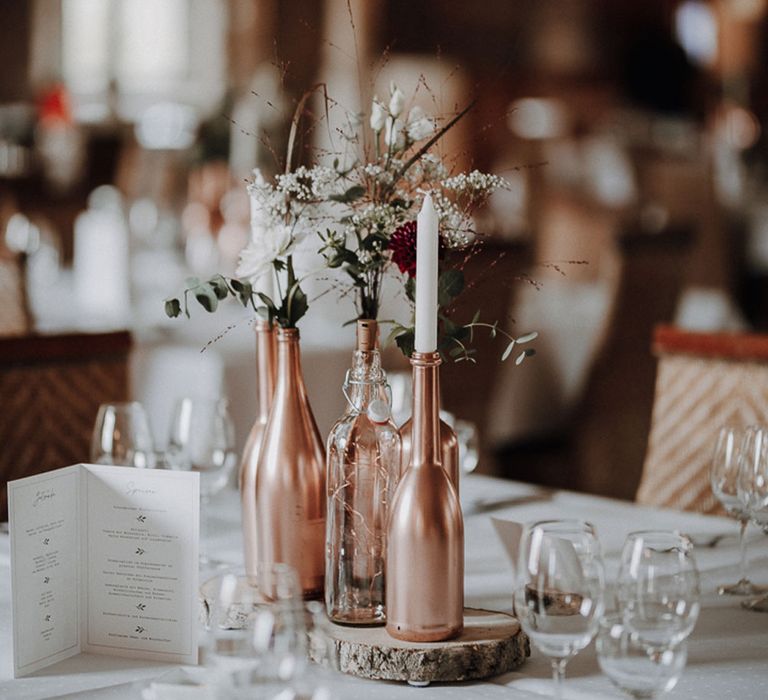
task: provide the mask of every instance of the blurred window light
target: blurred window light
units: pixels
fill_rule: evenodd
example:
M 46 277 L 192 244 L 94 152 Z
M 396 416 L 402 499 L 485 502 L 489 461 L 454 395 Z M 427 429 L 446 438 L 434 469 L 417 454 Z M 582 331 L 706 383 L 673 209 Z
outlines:
M 107 90 L 110 78 L 110 34 L 108 30 L 110 23 L 111 4 L 109 0 L 64 0 L 62 7 L 62 67 L 64 76 L 70 88 L 77 92 L 95 93 Z
M 223 95 L 226 83 L 226 5 L 224 0 L 62 0 L 62 69 L 65 82 L 72 94 L 76 119 L 85 122 L 98 122 L 117 115 L 133 122 L 161 96 L 165 100 L 183 102 L 206 114 L 214 109 Z
M 194 143 L 198 122 L 197 115 L 194 109 L 182 104 L 166 102 L 162 102 L 151 106 L 142 112 L 136 125 L 136 137 L 143 148 L 154 150 L 182 150 L 188 148 Z
M 564 106 L 559 101 L 549 98 L 529 98 L 520 98 L 512 103 L 508 119 L 508 125 L 514 134 L 522 138 L 533 140 L 555 138 L 564 134 L 567 126 L 567 116 Z
M 129 90 L 134 90 L 149 86 L 164 87 L 186 77 L 189 28 L 189 14 L 186 0 L 133 0 L 120 3 L 118 20 L 121 28 L 117 55 L 116 74 L 121 86 Z
M 716 17 L 709 4 L 700 0 L 686 0 L 678 6 L 675 15 L 675 29 L 677 40 L 693 62 L 704 66 L 713 64 L 717 55 L 718 35 L 718 29 Z

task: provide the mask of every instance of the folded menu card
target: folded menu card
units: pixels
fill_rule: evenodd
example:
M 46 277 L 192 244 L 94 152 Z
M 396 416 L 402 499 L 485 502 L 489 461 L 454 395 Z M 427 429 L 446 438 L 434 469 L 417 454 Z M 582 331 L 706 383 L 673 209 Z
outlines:
M 197 595 L 199 523 L 199 474 L 188 472 L 79 464 L 8 483 L 15 676 L 22 676 L 82 652 L 191 664 L 197 663 Z

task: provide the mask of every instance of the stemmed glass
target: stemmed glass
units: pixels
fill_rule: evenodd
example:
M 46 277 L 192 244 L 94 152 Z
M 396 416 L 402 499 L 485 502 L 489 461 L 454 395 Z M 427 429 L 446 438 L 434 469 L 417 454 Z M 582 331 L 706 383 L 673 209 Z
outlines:
M 632 697 L 639 698 L 650 698 L 673 689 L 681 676 L 687 661 L 687 644 L 685 640 L 674 644 L 669 644 L 660 651 L 644 642 L 641 636 L 631 630 L 624 622 L 621 615 L 614 613 L 601 619 L 596 641 L 596 647 L 599 666 L 615 686 Z
M 204 643 L 205 665 L 211 669 L 214 682 L 227 697 L 244 698 L 273 697 L 304 672 L 307 658 L 307 640 L 305 614 L 298 577 L 295 570 L 286 564 L 258 565 L 255 571 L 246 574 L 242 571 L 229 571 L 203 584 L 202 593 L 208 612 Z
M 768 428 L 756 426 L 750 426 L 745 432 L 741 450 L 740 466 L 737 481 L 737 491 L 740 502 L 747 516 L 765 532 L 768 532 Z M 748 609 L 761 612 L 768 612 L 768 595 L 755 600 L 742 602 L 742 606 Z M 753 586 L 750 592 L 763 591 L 766 589 Z
M 201 536 L 200 560 L 202 564 L 217 564 L 208 557 L 205 547 L 208 529 L 207 508 L 211 498 L 225 487 L 236 462 L 234 428 L 228 412 L 226 399 L 216 400 L 184 397 L 177 402 L 172 419 L 170 436 L 166 456 L 168 466 L 173 469 L 197 471 L 200 475 L 201 514 L 200 518 Z
M 135 467 L 140 468 L 152 468 L 156 465 L 153 437 L 145 410 L 139 402 L 104 403 L 99 407 L 92 435 L 90 457 L 92 463 Z
M 729 585 L 723 585 L 718 588 L 718 594 L 749 595 L 765 590 L 755 585 L 748 579 L 746 552 L 746 532 L 750 516 L 738 494 L 738 482 L 742 442 L 746 436 L 746 432 L 739 428 L 725 426 L 719 432 L 710 470 L 710 480 L 712 491 L 730 516 L 736 519 L 740 525 L 739 537 L 740 555 L 740 577 L 737 583 Z
M 687 657 L 686 641 L 695 626 L 700 608 L 699 576 L 693 553 L 693 546 L 689 538 L 676 532 L 656 531 L 630 533 L 624 545 L 617 583 L 618 614 L 607 616 L 602 620 L 597 642 L 598 659 L 601 667 L 615 685 L 634 697 L 650 697 L 673 688 L 683 671 Z
M 526 633 L 543 653 L 551 659 L 554 683 L 555 697 L 562 698 L 566 665 L 570 658 L 589 645 L 597 630 L 598 622 L 604 609 L 604 568 L 599 544 L 592 526 L 586 522 L 575 520 L 541 521 L 526 527 L 522 536 L 514 598 L 515 613 Z

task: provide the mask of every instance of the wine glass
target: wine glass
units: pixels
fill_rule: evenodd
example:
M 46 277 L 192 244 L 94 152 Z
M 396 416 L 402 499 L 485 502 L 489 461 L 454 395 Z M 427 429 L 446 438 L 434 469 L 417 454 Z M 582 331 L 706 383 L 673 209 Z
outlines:
M 640 635 L 631 631 L 624 622 L 621 614 L 614 613 L 601 618 L 596 640 L 597 659 L 601 669 L 616 687 L 635 698 L 650 698 L 673 689 L 681 676 L 687 660 L 687 644 L 685 640 L 665 646 L 660 652 L 656 647 L 644 643 Z
M 555 691 L 555 697 L 562 698 L 565 670 L 568 660 L 588 645 L 595 635 L 604 606 L 604 568 L 599 544 L 592 526 L 586 522 L 575 520 L 541 521 L 526 527 L 522 536 L 517 577 L 514 593 L 514 608 L 524 630 L 541 652 L 551 659 Z
M 738 583 L 718 587 L 718 594 L 745 595 L 753 594 L 764 590 L 749 581 L 747 571 L 746 548 L 746 531 L 750 517 L 738 494 L 738 481 L 742 443 L 746 432 L 742 429 L 725 425 L 719 432 L 710 470 L 710 480 L 712 491 L 731 517 L 735 518 L 740 524 L 739 540 L 740 552 L 740 574 Z
M 204 546 L 208 530 L 207 507 L 211 498 L 225 487 L 229 479 L 237 458 L 234 448 L 234 427 L 228 412 L 226 400 L 184 397 L 177 402 L 171 424 L 171 431 L 166 456 L 167 464 L 171 469 L 196 471 L 200 474 L 201 514 L 200 518 L 201 536 L 200 562 L 204 564 L 218 564 L 208 556 Z
M 306 668 L 307 654 L 307 639 L 304 607 L 297 572 L 286 564 L 259 564 L 254 571 L 248 574 L 241 570 L 228 571 L 203 584 L 201 590 L 208 612 L 204 645 L 206 666 L 211 669 L 214 682 L 226 697 L 245 698 L 273 697 L 302 674 Z
M 757 426 L 750 426 L 745 432 L 741 450 L 740 466 L 737 481 L 737 491 L 740 502 L 748 517 L 764 531 L 768 533 L 768 428 Z M 751 610 L 763 612 L 768 612 L 768 596 L 764 596 L 755 600 L 742 602 L 742 606 Z M 753 586 L 751 592 L 758 590 L 758 586 Z
M 617 598 L 624 626 L 634 639 L 659 653 L 685 640 L 694 628 L 700 609 L 699 576 L 693 553 L 693 545 L 688 537 L 677 532 L 655 531 L 632 532 L 626 539 L 622 552 L 617 584 Z
M 98 410 L 92 436 L 90 458 L 92 463 L 99 464 L 130 466 L 140 468 L 152 468 L 156 465 L 153 438 L 146 412 L 141 404 L 137 402 L 103 403 Z
M 477 468 L 479 461 L 479 438 L 476 425 L 472 422 L 461 419 L 456 419 L 453 424 L 453 427 L 458 439 L 459 445 L 460 464 L 462 473 L 471 473 Z
M 718 434 L 709 475 L 712 492 L 729 515 L 739 521 L 739 548 L 741 555 L 739 562 L 739 579 L 736 583 L 720 586 L 716 591 L 721 595 L 749 595 L 760 592 L 764 589 L 752 583 L 747 574 L 747 551 L 746 534 L 749 521 L 749 513 L 739 497 L 738 490 L 739 467 L 743 440 L 745 436 L 744 429 L 725 425 Z

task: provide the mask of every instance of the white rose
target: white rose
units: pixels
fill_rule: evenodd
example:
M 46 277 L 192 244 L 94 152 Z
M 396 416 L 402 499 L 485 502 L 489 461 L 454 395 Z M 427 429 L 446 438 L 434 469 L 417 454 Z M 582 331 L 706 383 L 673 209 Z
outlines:
M 389 105 L 389 111 L 392 117 L 396 118 L 399 117 L 403 110 L 405 102 L 405 97 L 403 92 L 394 83 L 390 83 L 390 93 L 391 93 Z
M 407 126 L 407 133 L 410 140 L 415 142 L 426 138 L 432 135 L 435 130 L 435 124 L 425 113 L 421 107 L 415 106 L 410 111 Z
M 371 108 L 370 123 L 372 130 L 376 133 L 380 132 L 385 126 L 387 115 L 386 110 L 382 104 L 378 102 L 377 98 L 374 97 Z
M 269 227 L 253 228 L 251 242 L 241 251 L 236 274 L 238 278 L 253 282 L 271 270 L 274 260 L 287 254 L 292 246 L 292 233 L 290 227 L 281 224 Z
M 393 119 L 389 118 L 386 123 L 384 138 L 385 144 L 395 150 L 402 150 L 405 146 L 405 135 L 403 122 L 399 119 Z

